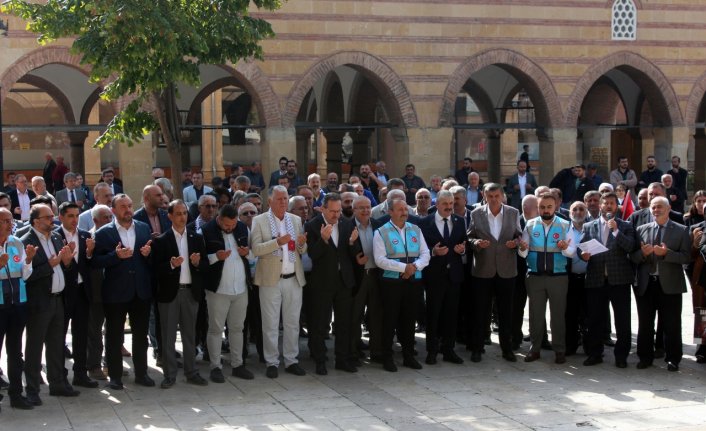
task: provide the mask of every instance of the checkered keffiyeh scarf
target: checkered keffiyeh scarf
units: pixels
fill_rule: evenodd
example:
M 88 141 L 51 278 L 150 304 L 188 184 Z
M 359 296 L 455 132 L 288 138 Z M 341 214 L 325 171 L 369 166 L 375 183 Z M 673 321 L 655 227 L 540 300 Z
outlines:
M 273 239 L 278 237 L 280 235 L 280 231 L 277 224 L 275 220 L 275 215 L 269 210 L 269 220 L 272 236 Z M 285 212 L 284 220 L 285 224 L 286 232 L 290 235 L 293 240 L 296 240 L 296 233 L 290 217 L 289 218 Z M 288 250 L 288 258 L 290 262 L 295 262 L 295 251 Z M 278 247 L 276 251 L 272 253 L 280 258 L 282 255 L 282 248 Z

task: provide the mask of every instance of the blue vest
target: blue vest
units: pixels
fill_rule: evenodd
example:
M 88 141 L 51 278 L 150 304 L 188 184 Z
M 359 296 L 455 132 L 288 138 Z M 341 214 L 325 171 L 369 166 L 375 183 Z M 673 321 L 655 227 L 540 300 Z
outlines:
M 529 235 L 529 252 L 527 256 L 528 271 L 530 274 L 553 275 L 567 274 L 567 259 L 561 252 L 557 245 L 560 240 L 569 240 L 570 223 L 556 216 L 555 216 L 549 229 L 548 234 L 545 235 L 545 227 L 540 216 L 527 222 L 526 229 Z
M 405 223 L 404 234 L 405 232 L 405 241 L 403 241 L 398 231 L 390 221 L 378 229 L 380 235 L 385 245 L 387 259 L 396 260 L 403 263 L 413 263 L 420 255 L 420 247 L 422 235 L 421 230 L 415 225 L 409 223 Z M 402 273 L 388 270 L 383 270 L 382 278 L 399 279 Z M 421 271 L 416 271 L 414 275 L 414 279 L 421 279 Z
M 17 238 L 13 236 L 9 236 L 5 244 L 5 251 L 9 256 L 7 267 L 0 268 L 0 283 L 2 291 L 0 295 L 0 306 L 7 305 L 26 303 L 27 299 L 25 283 L 22 277 L 22 270 L 24 246 L 22 242 Z

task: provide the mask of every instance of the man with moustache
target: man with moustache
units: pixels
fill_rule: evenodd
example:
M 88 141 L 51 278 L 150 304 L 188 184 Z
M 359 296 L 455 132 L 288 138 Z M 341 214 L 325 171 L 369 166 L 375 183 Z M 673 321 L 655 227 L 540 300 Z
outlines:
M 303 232 L 300 218 L 286 212 L 288 204 L 288 196 L 286 188 L 280 186 L 272 187 L 269 198 L 269 211 L 254 218 L 251 235 L 251 244 L 253 253 L 258 259 L 254 282 L 259 288 L 262 318 L 264 354 L 267 365 L 266 376 L 270 378 L 278 378 L 279 354 L 278 344 L 280 315 L 283 325 L 283 354 L 287 373 L 302 376 L 307 373 L 299 366 L 297 357 L 299 352 L 299 318 L 302 301 L 302 288 L 306 283 L 301 257 L 307 250 L 307 239 Z
M 358 232 L 357 246 L 360 250 L 355 256 L 354 270 L 357 290 L 354 294 L 353 304 L 351 342 L 351 356 L 357 363 L 361 354 L 361 324 L 364 318 L 367 305 L 367 325 L 369 333 L 370 360 L 377 361 L 382 361 L 382 307 L 379 288 L 379 272 L 373 256 L 373 233 L 383 224 L 377 220 L 371 218 L 371 202 L 366 196 L 359 196 L 354 199 L 353 205 L 354 213 L 354 222 Z
M 635 290 L 639 321 L 638 325 L 637 352 L 639 358 L 638 369 L 644 369 L 651 366 L 655 357 L 654 344 L 654 329 L 655 315 L 658 311 L 663 328 L 665 356 L 668 371 L 678 371 L 682 355 L 681 321 L 682 295 L 687 290 L 683 267 L 691 261 L 691 241 L 688 228 L 671 220 L 669 216 L 669 201 L 665 196 L 653 197 L 650 203 L 650 211 L 654 221 L 637 227 L 637 236 L 641 246 L 631 254 L 632 262 L 637 265 L 637 283 Z
M 221 339 L 224 327 L 227 321 L 232 376 L 248 380 L 255 378 L 245 366 L 242 353 L 243 345 L 243 332 L 248 303 L 248 285 L 252 283 L 247 257 L 249 253 L 248 229 L 246 225 L 238 220 L 238 212 L 232 204 L 226 204 L 220 209 L 217 217 L 202 228 L 209 266 L 206 288 L 206 301 L 208 305 L 208 330 L 207 343 L 211 366 L 210 379 L 216 383 L 224 383 L 225 379 L 222 372 L 221 357 Z
M 565 364 L 565 321 L 566 297 L 568 288 L 567 267 L 568 259 L 572 258 L 575 252 L 575 246 L 569 236 L 570 223 L 558 217 L 555 212 L 558 205 L 556 197 L 550 193 L 539 195 L 538 208 L 540 216 L 528 221 L 519 244 L 519 255 L 527 258 L 528 272 L 527 283 L 530 311 L 530 328 L 531 348 L 523 361 L 529 362 L 538 361 L 546 324 L 545 319 L 547 299 L 549 300 L 551 315 L 552 346 L 555 353 L 555 364 Z
M 154 241 L 152 263 L 157 276 L 156 300 L 160 311 L 162 338 L 162 350 L 164 354 L 163 367 L 164 378 L 160 387 L 167 390 L 176 383 L 177 365 L 175 345 L 178 325 L 183 346 L 184 372 L 187 382 L 195 385 L 204 386 L 209 383 L 199 374 L 195 364 L 195 330 L 197 311 L 200 299 L 203 295 L 203 277 L 207 274 L 208 266 L 203 237 L 194 231 L 187 230 L 188 208 L 182 200 L 173 200 L 168 207 L 168 216 L 172 224 L 171 229 L 158 236 Z
M 316 363 L 316 374 L 327 375 L 325 338 L 328 333 L 331 309 L 334 311 L 336 331 L 335 344 L 335 369 L 354 373 L 358 370 L 350 361 L 351 339 L 350 335 L 353 306 L 353 290 L 355 282 L 353 271 L 353 258 L 359 251 L 356 246 L 358 232 L 351 221 L 342 217 L 342 199 L 337 193 L 330 193 L 325 196 L 322 207 L 322 213 L 305 225 L 308 253 L 312 260 L 311 284 L 307 288 L 309 343 L 311 354 Z
M 474 256 L 472 272 L 475 281 L 479 281 L 473 290 L 473 296 L 475 322 L 473 326 L 471 361 L 480 362 L 486 332 L 490 319 L 492 297 L 495 296 L 498 313 L 499 334 L 502 357 L 507 361 L 516 362 L 516 358 L 512 351 L 512 334 L 511 330 L 513 294 L 517 265 L 516 239 L 521 236 L 519 217 L 519 210 L 503 204 L 503 193 L 501 185 L 496 183 L 489 183 L 484 186 L 484 196 L 487 203 L 473 211 L 468 237 L 473 249 Z
M 64 245 L 60 236 L 53 231 L 53 214 L 49 206 L 42 204 L 33 206 L 29 216 L 30 230 L 21 238 L 28 255 L 36 251 L 32 264 L 32 274 L 26 279 L 26 287 L 28 312 L 27 317 L 24 373 L 25 371 L 27 401 L 35 407 L 43 404 L 39 396 L 42 350 L 46 349 L 47 375 L 50 395 L 73 397 L 80 395 L 66 380 L 64 373 L 64 300 L 63 296 L 66 285 L 65 270 L 73 264 L 72 257 L 73 251 L 72 246 Z
M 90 294 L 92 289 L 90 271 L 90 263 L 96 243 L 89 232 L 78 229 L 79 205 L 71 202 L 63 202 L 59 208 L 59 218 L 62 225 L 55 230 L 61 236 L 65 243 L 72 247 L 74 264 L 65 271 L 66 279 L 66 287 L 64 291 L 65 320 L 64 333 L 68 330 L 69 320 L 71 321 L 73 356 L 73 385 L 89 388 L 96 388 L 99 383 L 87 376 L 87 344 L 90 308 Z
M 358 195 L 354 192 L 344 192 L 340 194 L 341 204 L 342 216 L 350 220 L 353 216 L 353 201 Z
M 587 264 L 577 252 L 572 259 L 569 267 L 568 280 L 567 305 L 565 317 L 566 327 L 566 355 L 570 356 L 575 354 L 586 330 L 585 320 L 586 316 L 585 296 L 584 287 Z M 579 244 L 588 213 L 585 203 L 578 201 L 574 201 L 570 206 L 569 211 L 571 223 L 570 232 L 570 238 L 574 244 Z
M 584 348 L 588 356 L 583 365 L 590 366 L 602 363 L 605 333 L 610 330 L 605 326 L 611 322 L 607 313 L 611 303 L 613 310 L 617 339 L 614 349 L 615 363 L 618 368 L 625 368 L 631 344 L 630 285 L 635 278 L 629 256 L 636 248 L 634 229 L 630 223 L 619 219 L 615 216 L 618 210 L 618 198 L 614 192 L 602 194 L 600 201 L 601 217 L 584 225 L 581 243 L 594 239 L 601 242 L 609 250 L 593 256 L 581 249 L 581 244 L 578 245 L 580 257 L 587 262 L 585 286 L 588 325 Z
M 382 270 L 381 285 L 381 294 L 383 306 L 383 368 L 390 372 L 397 372 L 397 367 L 393 359 L 392 345 L 395 332 L 402 346 L 403 365 L 413 369 L 423 368 L 414 357 L 414 340 L 416 313 L 422 295 L 421 276 L 422 270 L 429 264 L 430 254 L 422 233 L 418 226 L 407 223 L 408 215 L 407 203 L 402 198 L 390 202 L 390 219 L 374 233 L 373 252 L 376 265 Z
M 321 206 L 323 200 L 323 196 L 327 193 L 321 188 L 321 179 L 320 175 L 316 173 L 311 173 L 307 178 L 307 185 L 311 188 L 313 201 L 312 204 L 312 208 Z
M 633 227 L 635 228 L 654 221 L 654 217 L 649 206 L 643 209 L 636 211 L 630 215 L 627 221 L 632 223 Z M 647 193 L 650 204 L 655 197 L 663 197 L 667 198 L 666 187 L 660 182 L 653 182 L 647 188 Z M 668 214 L 669 219 L 678 224 L 683 224 L 683 215 L 670 208 Z
M 526 279 L 527 275 L 527 264 L 526 259 L 518 255 L 517 262 L 517 274 L 513 294 L 512 317 L 512 351 L 519 350 L 524 338 L 522 328 L 524 321 L 524 311 L 527 301 Z M 527 221 L 538 217 L 538 198 L 533 194 L 527 194 L 522 200 L 522 213 L 520 217 L 520 227 L 522 231 L 525 228 Z
M 34 405 L 23 396 L 22 377 L 22 337 L 27 320 L 27 292 L 26 281 L 32 273 L 32 262 L 37 249 L 32 245 L 25 246 L 20 239 L 12 235 L 12 228 L 15 220 L 9 208 L 0 208 L 0 341 L 4 338 L 5 342 L 7 361 L 7 373 L 9 380 L 8 392 L 11 407 L 24 410 L 33 409 Z
M 109 185 L 103 182 L 99 182 L 94 187 L 93 195 L 97 205 L 103 205 L 110 206 L 113 196 L 113 192 Z M 89 231 L 94 227 L 94 223 L 91 211 L 85 211 L 79 215 L 78 228 L 85 231 Z
M 218 207 L 215 196 L 209 195 L 202 195 L 198 200 L 198 215 L 194 221 L 186 227 L 200 234 L 203 226 L 215 218 Z
M 108 387 L 114 390 L 123 390 L 123 370 L 121 349 L 123 342 L 125 319 L 129 315 L 132 332 L 132 356 L 136 384 L 148 387 L 156 386 L 147 373 L 147 342 L 148 324 L 153 291 L 151 272 L 148 259 L 151 252 L 151 238 L 149 225 L 133 219 L 133 202 L 126 194 L 118 194 L 113 198 L 112 209 L 114 220 L 98 230 L 95 235 L 96 244 L 92 261 L 92 265 L 96 268 L 103 269 L 104 277 L 102 292 L 106 322 L 105 348 L 110 380 Z
M 452 214 L 454 197 L 450 191 L 439 191 L 437 198 L 437 211 L 421 220 L 420 227 L 427 244 L 433 244 L 429 264 L 422 273 L 426 295 L 426 311 L 427 315 L 426 342 L 427 355 L 425 363 L 429 365 L 437 364 L 437 353 L 442 353 L 444 361 L 459 364 L 464 362 L 455 352 L 454 348 L 456 340 L 458 305 L 461 285 L 464 279 L 464 271 L 462 257 L 466 251 L 466 232 L 464 220 L 460 217 Z
M 367 163 L 360 165 L 359 171 L 361 182 L 365 189 L 369 190 L 373 196 L 378 196 L 378 193 L 380 185 L 378 182 L 377 178 Z

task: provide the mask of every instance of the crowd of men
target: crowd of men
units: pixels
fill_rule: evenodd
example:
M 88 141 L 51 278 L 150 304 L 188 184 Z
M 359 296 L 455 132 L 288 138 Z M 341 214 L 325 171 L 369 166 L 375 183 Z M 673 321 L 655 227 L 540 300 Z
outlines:
M 159 168 L 153 169 L 154 182 L 143 188 L 140 205 L 124 193 L 112 167 L 103 170 L 101 180 L 89 191 L 80 175 L 64 169 L 62 185 L 53 180 L 58 164 L 51 168 L 52 190 L 46 178 L 15 175 L 0 199 L 0 336 L 4 337 L 8 383 L 3 378 L 13 408 L 30 409 L 39 406 L 43 350 L 49 395 L 78 397 L 75 387 L 96 388 L 105 379 L 110 390 L 123 390 L 123 357 L 132 356 L 135 385 L 156 386 L 148 371 L 149 345 L 163 372 L 161 389 L 175 386 L 179 367 L 189 384 L 225 383 L 221 354 L 228 351 L 232 377 L 254 379 L 246 364 L 252 342 L 269 378 L 277 378 L 282 361 L 285 372 L 299 376 L 307 374 L 299 364 L 299 337 L 306 336 L 316 375 L 328 374 L 329 352 L 325 341 L 333 335 L 334 369 L 354 373 L 367 361 L 397 372 L 394 350 L 395 337 L 401 346 L 402 366 L 421 370 L 414 332 L 426 331 L 425 364 L 463 363 L 455 344 L 464 343 L 472 362 L 481 362 L 495 326 L 502 358 L 513 363 L 526 340 L 525 363 L 540 360 L 542 349 L 552 349 L 555 363 L 562 364 L 582 346 L 587 367 L 603 362 L 605 345 L 613 346 L 615 367 L 626 368 L 631 346 L 631 289 L 638 308 L 637 368 L 644 369 L 663 356 L 669 371 L 677 371 L 682 357 L 682 296 L 689 284 L 704 286 L 706 243 L 703 233 L 706 191 L 696 191 L 689 212 L 682 214 L 686 198 L 686 175 L 676 156 L 667 175 L 657 170 L 653 156 L 639 179 L 623 156 L 605 184 L 592 166 L 577 165 L 559 172 L 548 186 L 538 185 L 523 156 L 506 184 L 484 183 L 467 158 L 453 177 L 431 176 L 428 187 L 410 163 L 401 178 L 389 178 L 384 161 L 363 165 L 342 184 L 336 173 L 299 178 L 295 161 L 282 156 L 267 185 L 257 162 L 246 171 L 236 166 L 228 182 L 216 177 L 208 187 L 201 172 L 183 172 L 183 184 L 173 185 Z M 132 335 L 131 353 L 123 346 L 127 317 Z M 209 362 L 209 378 L 200 376 L 197 358 Z M 529 338 L 523 332 L 525 304 L 529 304 Z M 706 363 L 706 346 L 696 351 L 697 361 Z M 702 291 L 694 297 L 694 306 L 704 306 Z M 174 187 L 183 187 L 183 199 L 174 199 Z M 182 352 L 176 352 L 177 330 L 181 333 Z M 617 339 L 611 339 L 611 305 Z M 74 360 L 71 373 L 64 368 L 67 356 Z M 71 327 L 71 351 L 65 340 Z M 548 302 L 550 338 L 545 317 Z

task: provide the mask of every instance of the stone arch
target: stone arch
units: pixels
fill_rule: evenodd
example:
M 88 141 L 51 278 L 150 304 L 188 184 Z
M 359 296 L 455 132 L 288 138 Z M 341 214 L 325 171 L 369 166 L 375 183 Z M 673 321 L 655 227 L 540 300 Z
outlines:
M 456 97 L 470 77 L 476 72 L 490 65 L 501 67 L 514 76 L 526 90 L 535 107 L 537 123 L 547 128 L 555 126 L 557 121 L 563 117 L 557 93 L 549 76 L 539 65 L 521 53 L 508 49 L 489 49 L 471 57 L 459 65 L 450 78 L 443 96 L 439 117 L 439 127 L 447 127 L 453 125 L 454 109 L 454 104 Z
M 277 97 L 274 92 L 268 79 L 258 66 L 249 61 L 238 62 L 236 67 L 229 65 L 222 65 L 218 66 L 229 72 L 231 76 L 218 79 L 208 84 L 201 89 L 190 105 L 188 121 L 193 121 L 193 114 L 207 96 L 216 90 L 230 84 L 236 83 L 247 91 L 266 126 L 273 127 L 278 127 L 281 123 L 281 114 Z
M 661 118 L 668 119 L 669 123 L 663 126 L 683 126 L 683 120 L 676 94 L 671 84 L 661 70 L 647 59 L 635 53 L 627 51 L 622 51 L 607 56 L 588 68 L 578 81 L 568 101 L 565 120 L 565 126 L 570 127 L 576 127 L 582 103 L 595 82 L 606 73 L 613 69 L 618 69 L 630 76 L 645 94 L 646 98 L 652 105 L 653 117 L 657 119 Z
M 37 76 L 25 75 L 21 77 L 15 82 L 29 84 L 35 87 L 40 88 L 46 92 L 57 104 L 63 113 L 68 124 L 74 124 L 76 123 L 73 110 L 71 104 L 63 91 L 53 84 L 45 79 Z
M 706 72 L 704 72 L 696 81 L 693 86 L 687 101 L 685 112 L 685 125 L 688 127 L 693 128 L 698 121 L 699 111 L 703 101 L 706 97 Z
M 33 70 L 48 64 L 61 64 L 75 69 L 87 76 L 90 74 L 90 67 L 81 64 L 81 56 L 70 53 L 69 47 L 51 46 L 37 49 L 30 52 L 21 57 L 6 69 L 4 73 L 0 76 L 0 102 L 4 100 L 7 94 L 15 83 L 25 75 Z
M 358 71 L 371 81 L 380 95 L 385 107 L 390 110 L 389 114 L 392 122 L 397 122 L 399 127 L 418 127 L 417 116 L 408 91 L 403 81 L 395 71 L 381 59 L 368 53 L 359 51 L 343 51 L 335 53 L 323 58 L 314 64 L 305 72 L 294 86 L 287 97 L 287 101 L 283 116 L 283 127 L 293 127 L 301 104 L 310 88 L 314 86 L 316 82 L 325 77 L 327 73 L 340 66 L 346 65 Z

